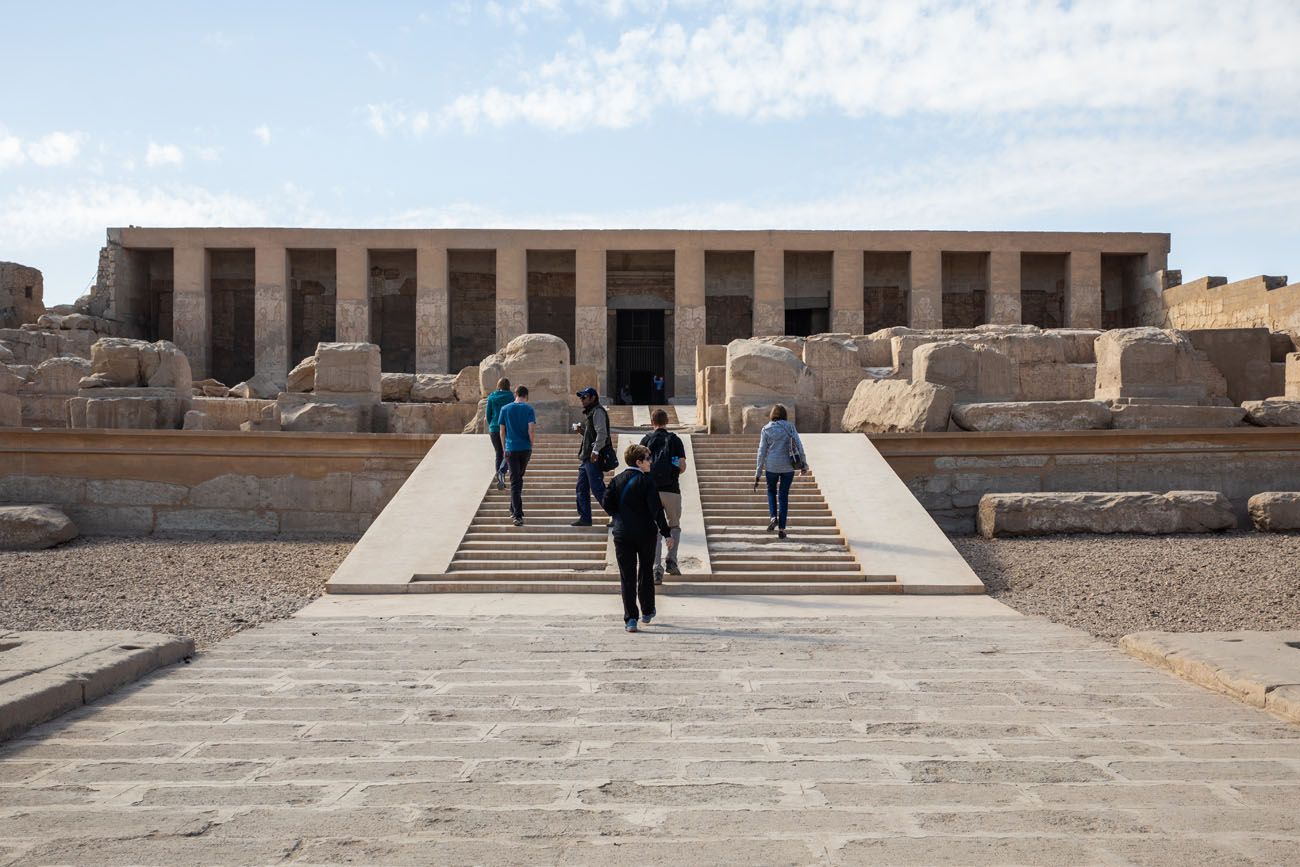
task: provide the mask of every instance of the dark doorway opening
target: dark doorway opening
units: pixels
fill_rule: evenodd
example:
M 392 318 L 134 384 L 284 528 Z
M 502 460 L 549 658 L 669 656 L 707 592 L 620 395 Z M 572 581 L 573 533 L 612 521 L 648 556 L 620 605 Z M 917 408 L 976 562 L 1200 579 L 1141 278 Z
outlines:
M 825 333 L 829 331 L 829 311 L 825 308 L 787 308 L 785 312 L 785 335 L 805 337 L 815 334 Z
M 656 376 L 665 377 L 667 369 L 665 333 L 665 310 L 618 310 L 616 322 L 616 355 L 614 393 L 615 402 L 625 386 L 629 389 L 633 403 L 646 405 L 663 402 L 664 394 L 655 392 L 653 381 Z

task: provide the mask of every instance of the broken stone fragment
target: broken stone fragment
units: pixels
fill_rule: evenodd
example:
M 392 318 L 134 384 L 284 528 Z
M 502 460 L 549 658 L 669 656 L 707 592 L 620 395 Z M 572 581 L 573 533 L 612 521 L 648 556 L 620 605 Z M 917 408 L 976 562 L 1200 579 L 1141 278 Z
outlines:
M 61 510 L 52 505 L 0 506 L 0 550 L 36 550 L 48 548 L 75 538 L 79 533 L 78 528 Z
M 288 373 L 286 391 L 293 393 L 305 393 L 314 391 L 315 382 L 316 360 L 315 356 L 311 356 L 304 359 Z
M 449 374 L 419 374 L 414 376 L 414 381 L 409 393 L 409 399 L 414 402 L 435 403 L 447 403 L 456 401 L 455 388 L 457 376 Z
M 406 373 L 382 373 L 381 381 L 382 400 L 396 402 L 406 401 L 410 399 L 412 388 L 415 382 L 415 375 Z
M 1252 424 L 1265 427 L 1280 426 L 1300 426 L 1300 399 L 1270 398 L 1264 400 L 1243 402 L 1242 407 L 1247 413 L 1247 421 Z
M 979 501 L 977 517 L 979 532 L 986 538 L 1081 533 L 1108 534 L 1112 533 L 1159 534 L 1214 532 L 1236 528 L 1236 517 L 1231 504 L 1222 493 L 1215 491 L 1173 491 L 1168 493 L 1148 492 L 1049 492 L 985 494 Z
M 922 382 L 914 383 L 903 380 L 864 380 L 857 387 L 841 419 L 841 428 L 847 433 L 870 433 L 943 431 L 947 429 L 955 394 L 951 387 Z
M 279 385 L 267 374 L 257 374 L 246 381 L 237 384 L 229 389 L 230 395 L 237 398 L 254 399 L 275 399 L 280 392 Z
M 1255 528 L 1261 531 L 1279 532 L 1300 530 L 1300 492 L 1264 492 L 1252 496 L 1248 502 L 1248 510 Z

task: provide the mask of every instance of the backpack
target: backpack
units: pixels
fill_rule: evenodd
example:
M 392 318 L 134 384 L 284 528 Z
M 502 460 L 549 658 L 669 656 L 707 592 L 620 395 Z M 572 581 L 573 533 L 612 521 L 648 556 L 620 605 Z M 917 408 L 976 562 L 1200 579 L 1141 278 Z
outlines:
M 651 454 L 651 473 L 656 483 L 671 484 L 676 481 L 678 474 L 677 468 L 673 463 L 671 444 L 673 437 L 671 433 L 664 431 L 662 436 L 655 434 L 650 444 Z

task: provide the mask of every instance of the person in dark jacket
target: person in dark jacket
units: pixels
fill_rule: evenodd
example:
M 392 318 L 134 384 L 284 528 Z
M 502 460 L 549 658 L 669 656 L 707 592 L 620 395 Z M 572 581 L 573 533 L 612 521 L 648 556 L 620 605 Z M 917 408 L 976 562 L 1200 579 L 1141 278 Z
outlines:
M 648 624 L 656 614 L 655 595 L 652 568 L 657 535 L 666 539 L 670 557 L 674 550 L 674 542 L 651 470 L 649 449 L 641 445 L 630 445 L 625 453 L 625 461 L 629 466 L 608 485 L 601 505 L 610 514 L 616 558 L 620 573 L 625 630 L 636 633 L 639 613 L 641 622 Z
M 643 437 L 640 444 L 647 447 L 651 454 L 651 471 L 661 498 L 674 543 L 673 551 L 668 554 L 665 560 L 661 561 L 662 545 L 656 540 L 654 562 L 654 584 L 661 584 L 666 566 L 668 574 L 681 575 L 675 554 L 680 544 L 681 531 L 680 526 L 682 498 L 679 477 L 686 467 L 686 455 L 683 442 L 677 435 L 667 429 L 668 415 L 663 408 L 653 410 L 651 416 L 652 432 Z
M 578 451 L 579 469 L 575 489 L 578 518 L 570 525 L 580 527 L 592 525 L 591 499 L 603 504 L 605 491 L 604 473 L 600 463 L 600 452 L 612 444 L 607 410 L 600 403 L 596 388 L 587 387 L 575 393 L 582 403 L 584 418 L 582 422 L 574 425 L 574 431 L 582 433 L 582 442 Z

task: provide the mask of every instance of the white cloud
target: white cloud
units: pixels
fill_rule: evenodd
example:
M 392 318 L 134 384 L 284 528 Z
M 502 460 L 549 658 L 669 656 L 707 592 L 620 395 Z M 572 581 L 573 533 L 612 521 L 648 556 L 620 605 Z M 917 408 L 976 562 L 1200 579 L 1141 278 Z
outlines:
M 208 147 L 202 146 L 198 146 L 193 149 L 196 156 L 200 159 L 208 162 L 219 161 L 221 157 L 221 148 L 214 146 Z
M 394 132 L 406 132 L 417 137 L 422 136 L 431 126 L 432 120 L 428 110 L 414 110 L 392 103 L 366 104 L 366 123 L 378 136 L 385 137 Z
M 66 165 L 74 161 L 80 151 L 80 143 L 81 135 L 77 133 L 53 132 L 27 145 L 27 152 L 33 163 L 44 167 Z
M 1294 119 L 1300 100 L 1300 63 L 1292 47 L 1300 38 L 1300 5 L 1290 0 L 1262 0 L 1249 4 L 1225 4 L 1203 0 L 1153 0 L 1140 4 L 1119 0 L 1064 4 L 1050 0 L 956 3 L 951 0 L 856 5 L 828 0 L 799 3 L 741 1 L 702 23 L 660 21 L 624 30 L 613 45 L 593 45 L 576 35 L 565 49 L 526 73 L 517 88 L 489 87 L 460 95 L 442 109 L 441 120 L 468 128 L 522 122 L 553 129 L 618 128 L 642 122 L 661 109 L 679 107 L 748 119 L 795 118 L 827 110 L 850 116 L 937 113 L 977 118 L 1022 113 L 1126 112 L 1149 118 L 1177 108 L 1212 117 L 1223 110 L 1283 112 Z M 1195 45 L 1233 46 L 1203 63 L 1192 58 Z
M 150 140 L 146 151 L 145 162 L 149 167 L 168 165 L 181 165 L 184 161 L 184 154 L 179 146 L 172 144 L 159 144 Z
M 22 141 L 16 136 L 7 133 L 0 129 L 0 169 L 21 164 L 26 158 Z
M 270 146 L 272 139 L 272 132 L 267 124 L 263 124 L 252 130 L 253 134 L 263 146 Z

